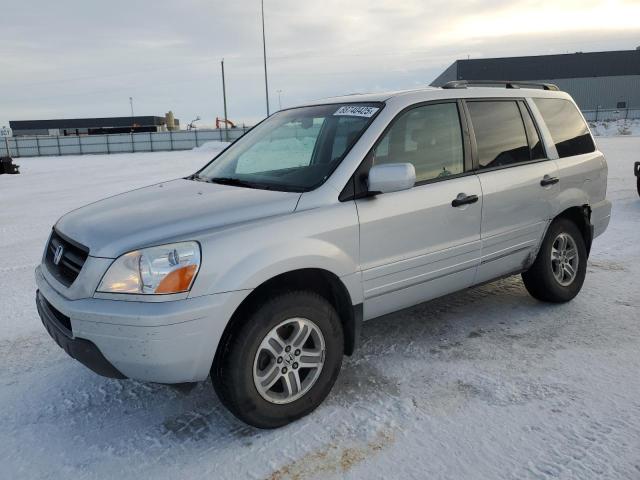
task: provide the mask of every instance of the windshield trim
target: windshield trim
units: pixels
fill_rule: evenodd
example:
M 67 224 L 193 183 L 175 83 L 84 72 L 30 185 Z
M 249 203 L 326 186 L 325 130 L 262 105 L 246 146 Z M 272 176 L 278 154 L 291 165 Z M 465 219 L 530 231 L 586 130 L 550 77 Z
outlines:
M 358 101 L 350 102 L 340 101 L 306 105 L 301 105 L 280 110 L 262 120 L 252 127 L 222 150 L 216 154 L 214 158 L 207 163 L 193 174 L 186 177 L 184 179 L 206 178 L 199 175 L 212 164 L 224 153 L 238 141 L 250 132 L 277 114 L 283 112 L 300 109 L 336 105 L 372 105 L 380 108 L 379 110 L 371 116 L 366 127 L 360 131 L 358 135 L 324 177 L 315 185 L 308 187 L 302 187 L 298 188 L 276 184 L 270 185 L 266 188 L 262 188 L 258 186 L 252 188 L 265 189 L 283 192 L 293 192 L 302 193 L 312 191 L 320 187 L 332 176 L 335 171 L 341 164 L 371 125 L 386 106 L 386 101 Z M 241 188 L 249 188 L 247 187 L 238 187 Z M 210 182 L 210 179 L 205 180 Z

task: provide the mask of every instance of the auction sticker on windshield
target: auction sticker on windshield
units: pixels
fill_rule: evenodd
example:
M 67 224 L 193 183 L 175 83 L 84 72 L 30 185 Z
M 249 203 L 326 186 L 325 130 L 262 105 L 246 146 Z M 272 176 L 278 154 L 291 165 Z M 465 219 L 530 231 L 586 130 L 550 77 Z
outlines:
M 369 118 L 373 116 L 379 109 L 378 107 L 351 105 L 339 107 L 339 109 L 334 113 L 334 116 L 353 116 Z

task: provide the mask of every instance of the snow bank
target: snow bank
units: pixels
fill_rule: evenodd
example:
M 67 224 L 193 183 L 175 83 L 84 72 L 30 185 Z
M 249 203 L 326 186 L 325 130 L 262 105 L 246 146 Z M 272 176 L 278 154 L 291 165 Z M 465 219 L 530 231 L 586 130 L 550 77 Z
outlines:
M 194 147 L 192 151 L 205 152 L 209 152 L 216 153 L 222 150 L 228 146 L 230 142 L 210 141 L 212 142 L 207 142 L 198 147 Z
M 636 119 L 632 120 L 622 120 L 608 121 L 588 122 L 594 136 L 610 137 L 615 136 L 640 136 L 640 119 Z

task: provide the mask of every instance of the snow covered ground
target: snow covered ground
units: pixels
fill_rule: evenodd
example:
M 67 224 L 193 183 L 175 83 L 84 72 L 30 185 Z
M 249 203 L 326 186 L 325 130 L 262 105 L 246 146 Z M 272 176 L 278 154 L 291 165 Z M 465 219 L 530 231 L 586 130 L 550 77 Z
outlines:
M 66 356 L 43 330 L 35 310 L 33 273 L 51 226 L 62 213 L 104 196 L 192 172 L 212 156 L 211 150 L 146 154 L 18 159 L 23 175 L 0 178 L 0 478 L 239 479 L 367 478 L 474 479 L 640 479 L 640 203 L 632 174 L 633 161 L 640 160 L 640 137 L 598 138 L 599 147 L 609 156 L 609 197 L 615 205 L 609 230 L 595 242 L 583 291 L 567 305 L 546 305 L 529 298 L 518 276 L 472 289 L 364 325 L 363 344 L 355 356 L 345 361 L 339 381 L 325 403 L 310 416 L 278 431 L 257 431 L 238 422 L 220 405 L 208 381 L 187 395 L 166 386 L 101 378 Z
M 633 119 L 631 120 L 623 120 L 607 121 L 589 122 L 590 128 L 595 136 L 609 137 L 622 135 L 625 136 L 640 136 L 640 119 Z

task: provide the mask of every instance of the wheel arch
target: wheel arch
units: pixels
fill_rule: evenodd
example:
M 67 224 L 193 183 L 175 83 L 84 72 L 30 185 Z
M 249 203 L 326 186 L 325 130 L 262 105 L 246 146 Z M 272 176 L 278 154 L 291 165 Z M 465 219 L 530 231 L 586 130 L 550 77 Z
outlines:
M 587 255 L 589 255 L 593 239 L 593 226 L 591 222 L 591 208 L 587 203 L 580 205 L 567 208 L 558 214 L 554 219 L 554 221 L 561 218 L 567 219 L 573 222 L 579 229 L 583 237 L 587 251 Z
M 351 356 L 358 347 L 363 315 L 363 308 L 362 303 L 353 305 L 352 298 L 346 285 L 338 276 L 328 270 L 317 268 L 302 268 L 279 274 L 265 281 L 252 291 L 241 303 L 233 314 L 224 331 L 216 351 L 213 362 L 214 369 L 219 358 L 224 352 L 229 338 L 234 331 L 241 326 L 254 307 L 277 293 L 293 290 L 300 290 L 311 291 L 320 295 L 328 301 L 336 310 L 343 326 L 344 342 L 344 354 Z
M 593 238 L 593 226 L 591 222 L 591 209 L 590 205 L 592 200 L 585 189 L 573 185 L 565 187 L 552 202 L 552 217 L 550 222 L 541 241 L 544 240 L 547 231 L 553 221 L 560 218 L 565 218 L 576 224 L 583 236 L 587 250 L 589 255 Z

